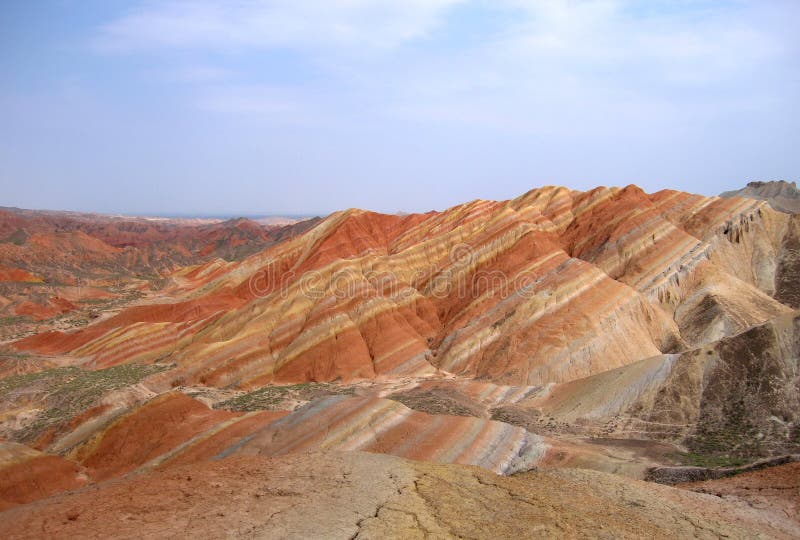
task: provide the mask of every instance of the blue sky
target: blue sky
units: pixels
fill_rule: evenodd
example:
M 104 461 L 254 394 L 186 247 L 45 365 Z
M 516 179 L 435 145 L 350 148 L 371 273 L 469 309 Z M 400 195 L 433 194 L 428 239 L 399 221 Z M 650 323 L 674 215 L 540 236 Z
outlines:
M 215 1 L 5 0 L 0 6 L 0 205 L 146 214 L 317 214 L 354 206 L 387 212 L 438 209 L 476 198 L 507 199 L 540 185 L 557 184 L 579 189 L 635 183 L 652 192 L 667 187 L 708 194 L 736 188 L 753 179 L 799 180 L 800 168 L 800 1 L 736 0 L 370 0 Z

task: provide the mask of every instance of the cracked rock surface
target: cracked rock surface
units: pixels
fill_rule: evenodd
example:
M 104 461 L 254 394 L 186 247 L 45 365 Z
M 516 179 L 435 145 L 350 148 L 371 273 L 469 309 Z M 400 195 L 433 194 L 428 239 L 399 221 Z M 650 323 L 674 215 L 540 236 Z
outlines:
M 421 463 L 383 455 L 350 452 L 294 454 L 278 457 L 242 456 L 188 466 L 178 465 L 112 480 L 15 508 L 0 515 L 0 538 L 76 537 L 85 538 L 156 538 L 179 537 L 214 538 L 329 538 L 333 539 L 408 538 L 530 538 L 545 537 L 596 538 L 719 538 L 790 538 L 800 533 L 796 521 L 772 522 L 745 503 L 681 489 L 645 483 L 604 473 L 566 469 L 536 471 L 505 478 L 475 467 Z

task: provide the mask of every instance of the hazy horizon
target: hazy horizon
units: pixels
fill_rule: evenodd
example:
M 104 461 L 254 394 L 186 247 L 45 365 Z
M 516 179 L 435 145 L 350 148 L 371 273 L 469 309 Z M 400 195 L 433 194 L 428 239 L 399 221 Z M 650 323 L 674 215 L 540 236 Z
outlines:
M 799 3 L 790 1 L 708 0 L 663 1 L 589 0 L 424 0 L 235 1 L 149 1 L 49 0 L 40 2 L 9 1 L 0 6 L 0 206 L 152 216 L 208 216 L 322 215 L 352 206 L 387 213 L 439 210 L 473 199 L 508 199 L 547 183 L 583 190 L 599 186 L 636 184 L 649 192 L 670 188 L 710 195 L 737 189 L 754 180 L 799 180 L 800 76 Z
M 5 204 L 0 200 L 0 209 L 11 208 L 28 211 L 49 212 L 68 212 L 137 218 L 188 219 L 198 219 L 227 220 L 241 218 L 255 220 L 265 218 L 283 218 L 301 220 L 323 217 L 336 212 L 353 208 L 387 214 L 404 214 L 434 212 L 444 211 L 452 207 L 479 199 L 488 200 L 506 200 L 483 197 L 479 198 L 460 201 L 450 206 L 413 210 L 400 209 L 392 211 L 385 211 L 364 207 L 345 206 L 326 211 L 301 213 L 297 212 L 272 212 L 268 211 L 238 212 L 212 212 L 173 211 L 167 210 L 162 212 L 140 211 L 108 211 L 100 209 L 78 210 L 71 208 L 58 208 L 26 207 Z M 728 191 L 734 191 L 745 187 L 746 183 Z M 621 188 L 626 186 L 593 186 L 596 187 L 617 187 Z M 714 196 L 724 192 L 708 194 Z M 692 193 L 702 194 L 696 191 L 688 191 Z M 525 194 L 521 192 L 517 195 Z

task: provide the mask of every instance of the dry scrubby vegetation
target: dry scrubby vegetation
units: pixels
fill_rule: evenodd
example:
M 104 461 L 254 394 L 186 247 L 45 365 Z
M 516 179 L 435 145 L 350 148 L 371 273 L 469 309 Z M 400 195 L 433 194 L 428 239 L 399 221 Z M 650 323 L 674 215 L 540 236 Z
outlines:
M 335 395 L 354 395 L 354 387 L 343 386 L 326 383 L 304 383 L 284 386 L 268 386 L 215 404 L 214 409 L 224 409 L 237 412 L 248 412 L 262 410 L 285 410 L 291 407 L 291 403 L 295 401 L 308 401 L 319 398 Z
M 388 398 L 399 402 L 412 409 L 434 415 L 447 415 L 479 417 L 483 417 L 483 410 L 468 398 L 455 391 L 451 390 L 436 388 L 428 390 L 416 388 L 412 390 L 391 395 Z
M 112 391 L 124 388 L 138 383 L 150 375 L 169 369 L 174 366 L 167 364 L 144 365 L 140 364 L 124 364 L 96 371 L 86 370 L 76 367 L 64 367 L 54 368 L 39 372 L 12 376 L 0 381 L 0 403 L 12 403 L 33 394 L 44 405 L 33 421 L 10 434 L 12 439 L 22 442 L 29 442 L 34 440 L 49 428 L 58 426 L 97 404 L 103 396 Z
M 700 405 L 700 415 L 694 432 L 687 442 L 690 451 L 694 454 L 720 461 L 726 465 L 737 465 L 744 461 L 775 455 L 800 452 L 800 378 L 797 373 L 797 358 L 782 352 L 781 348 L 788 345 L 796 348 L 797 344 L 788 343 L 781 345 L 780 330 L 770 325 L 764 325 L 749 330 L 737 337 L 721 341 L 718 348 L 720 360 L 712 366 Z M 794 336 L 800 335 L 800 320 L 795 319 Z

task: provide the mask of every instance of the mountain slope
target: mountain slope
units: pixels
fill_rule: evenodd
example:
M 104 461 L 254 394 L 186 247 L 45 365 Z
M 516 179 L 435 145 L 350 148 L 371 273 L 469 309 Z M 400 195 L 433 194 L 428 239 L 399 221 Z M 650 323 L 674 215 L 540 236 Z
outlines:
M 440 213 L 393 216 L 350 210 L 331 215 L 308 232 L 237 263 L 211 264 L 174 273 L 174 288 L 164 291 L 180 302 L 168 314 L 158 305 L 138 307 L 73 334 L 40 335 L 15 343 L 17 350 L 82 357 L 95 367 L 166 357 L 178 364 L 171 382 L 255 387 L 266 383 L 371 379 L 376 377 L 432 374 L 438 369 L 461 375 L 485 377 L 507 384 L 539 384 L 577 379 L 666 352 L 699 346 L 791 311 L 774 298 L 777 272 L 787 273 L 780 258 L 790 218 L 748 199 L 711 199 L 674 192 L 647 195 L 635 186 L 579 192 L 545 187 L 508 202 L 475 201 Z

